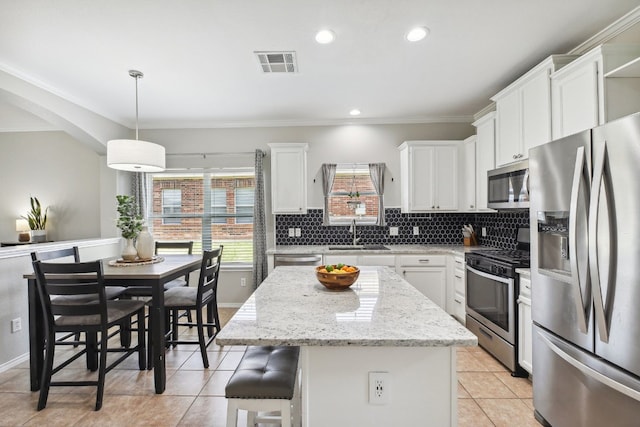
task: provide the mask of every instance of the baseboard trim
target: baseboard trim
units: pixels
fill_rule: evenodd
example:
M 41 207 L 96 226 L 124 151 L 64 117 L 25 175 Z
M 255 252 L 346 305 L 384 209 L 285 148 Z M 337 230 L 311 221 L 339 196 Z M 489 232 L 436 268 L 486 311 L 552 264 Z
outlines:
M 0 366 L 0 373 L 8 370 L 24 362 L 29 360 L 29 353 L 26 353 L 5 363 L 1 365 Z

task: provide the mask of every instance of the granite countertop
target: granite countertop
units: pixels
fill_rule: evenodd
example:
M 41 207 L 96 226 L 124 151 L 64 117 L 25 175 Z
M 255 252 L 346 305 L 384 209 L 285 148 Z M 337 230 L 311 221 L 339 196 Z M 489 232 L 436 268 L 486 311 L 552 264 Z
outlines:
M 490 247 L 484 246 L 443 245 L 384 245 L 388 250 L 373 249 L 337 250 L 330 250 L 330 245 L 278 245 L 267 250 L 267 255 L 282 254 L 358 254 L 364 253 L 369 254 L 386 254 L 390 255 L 403 254 L 464 254 L 476 250 L 488 249 Z
M 528 268 L 518 268 L 514 271 L 522 276 L 530 279 L 531 278 L 530 269 Z
M 220 345 L 268 345 L 426 347 L 457 346 L 474 346 L 478 338 L 388 267 L 363 267 L 356 283 L 345 291 L 328 291 L 317 281 L 313 267 L 277 267 L 251 296 L 215 338 Z

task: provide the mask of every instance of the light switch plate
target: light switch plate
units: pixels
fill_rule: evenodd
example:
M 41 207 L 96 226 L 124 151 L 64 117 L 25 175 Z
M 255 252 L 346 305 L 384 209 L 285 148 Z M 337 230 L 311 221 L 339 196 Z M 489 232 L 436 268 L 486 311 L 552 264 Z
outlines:
M 295 237 L 301 237 L 301 228 L 295 228 Z
M 288 237 L 295 237 L 295 229 L 293 228 L 289 228 L 288 231 Z
M 389 234 L 392 236 L 397 236 L 399 233 L 399 228 L 397 227 L 389 227 Z
M 413 229 L 413 235 L 418 235 L 420 234 L 420 230 L 419 226 L 414 226 Z

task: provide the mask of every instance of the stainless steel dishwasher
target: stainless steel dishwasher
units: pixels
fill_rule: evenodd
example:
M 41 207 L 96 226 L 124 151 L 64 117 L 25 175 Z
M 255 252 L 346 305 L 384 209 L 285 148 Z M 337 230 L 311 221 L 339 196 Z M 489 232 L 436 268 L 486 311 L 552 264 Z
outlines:
M 274 267 L 283 266 L 315 266 L 322 265 L 322 255 L 306 254 L 276 254 L 274 257 Z

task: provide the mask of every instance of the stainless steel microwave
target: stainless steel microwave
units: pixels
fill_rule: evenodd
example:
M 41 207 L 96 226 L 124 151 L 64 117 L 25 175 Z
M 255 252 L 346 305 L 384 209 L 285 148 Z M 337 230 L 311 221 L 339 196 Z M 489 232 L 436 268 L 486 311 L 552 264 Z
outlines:
M 509 209 L 529 209 L 529 174 L 528 161 L 526 160 L 496 169 L 487 172 L 488 198 L 487 208 L 500 210 Z

